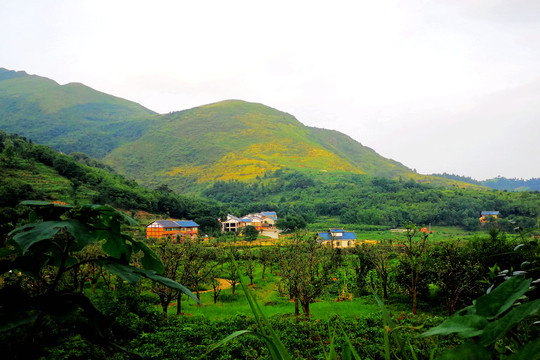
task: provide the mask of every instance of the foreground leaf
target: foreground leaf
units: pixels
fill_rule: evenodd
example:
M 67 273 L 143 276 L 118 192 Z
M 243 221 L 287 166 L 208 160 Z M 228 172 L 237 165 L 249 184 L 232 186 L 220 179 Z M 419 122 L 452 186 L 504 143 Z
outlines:
M 481 335 L 488 322 L 484 317 L 475 315 L 455 315 L 447 319 L 441 324 L 428 330 L 420 335 L 420 337 L 426 337 L 436 335 L 447 335 L 455 333 L 465 338 Z

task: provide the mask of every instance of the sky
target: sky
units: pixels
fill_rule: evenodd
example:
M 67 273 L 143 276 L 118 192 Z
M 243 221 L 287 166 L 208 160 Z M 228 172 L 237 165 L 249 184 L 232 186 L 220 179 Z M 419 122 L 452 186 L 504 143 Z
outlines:
M 341 131 L 384 156 L 398 161 L 423 174 L 448 172 L 481 180 L 498 176 L 523 178 L 540 177 L 540 0 L 369 0 L 335 1 L 301 0 L 144 0 L 0 0 L 0 67 L 48 77 L 60 83 L 79 82 L 100 91 L 136 102 L 159 113 L 167 113 L 228 99 L 238 99 L 264 104 L 293 115 L 305 125 Z

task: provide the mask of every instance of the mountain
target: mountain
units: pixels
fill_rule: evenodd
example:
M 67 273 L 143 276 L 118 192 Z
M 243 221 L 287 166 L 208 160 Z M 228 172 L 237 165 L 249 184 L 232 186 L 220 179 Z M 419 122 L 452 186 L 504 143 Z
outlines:
M 433 176 L 446 178 L 468 183 L 476 185 L 484 186 L 489 188 L 498 190 L 517 191 L 540 191 L 540 178 L 533 178 L 526 180 L 523 179 L 499 177 L 480 181 L 475 180 L 469 177 L 451 174 L 444 173 L 442 174 L 433 174 Z
M 36 142 L 48 145 L 63 153 L 83 152 L 93 157 L 101 158 L 113 149 L 124 143 L 139 137 L 149 124 L 151 116 L 155 113 L 138 104 L 100 92 L 78 83 L 70 83 L 62 86 L 52 80 L 21 71 L 17 72 L 0 68 L 0 128 L 7 132 L 20 134 Z
M 163 115 L 158 114 L 135 103 L 106 94 L 77 83 L 61 85 L 47 78 L 0 68 L 0 129 L 26 137 L 65 153 L 80 152 L 101 159 L 119 172 L 146 185 L 156 187 L 164 183 L 179 191 L 200 191 L 210 183 L 220 180 L 252 180 L 267 173 L 286 168 L 331 181 L 337 181 L 333 176 L 339 174 L 362 174 L 396 179 L 400 178 L 446 185 L 469 186 L 465 183 L 434 177 L 419 175 L 400 163 L 385 158 L 351 138 L 337 131 L 307 127 L 291 115 L 264 105 L 237 100 L 229 100 Z
M 343 173 L 352 173 L 393 178 L 419 178 L 420 176 L 400 163 L 385 158 L 347 136 L 336 131 L 306 127 L 291 115 L 264 105 L 237 100 L 228 100 L 162 116 L 139 138 L 120 146 L 112 151 L 104 158 L 104 162 L 121 172 L 147 184 L 165 183 L 174 188 L 187 179 L 200 183 L 221 180 L 250 180 L 281 168 L 291 169 L 316 176 Z

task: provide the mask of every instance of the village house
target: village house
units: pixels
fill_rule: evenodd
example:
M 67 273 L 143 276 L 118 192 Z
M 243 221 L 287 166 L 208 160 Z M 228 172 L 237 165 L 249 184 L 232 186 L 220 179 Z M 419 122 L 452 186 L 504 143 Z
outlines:
M 249 225 L 253 226 L 259 231 L 269 228 L 273 227 L 277 221 L 277 216 L 276 212 L 270 211 L 264 211 L 266 212 L 255 213 L 246 215 L 240 218 L 230 214 L 228 214 L 226 220 L 219 220 L 222 228 L 222 232 L 230 231 L 237 232 L 242 228 Z
M 191 220 L 157 220 L 146 226 L 146 238 L 160 238 L 169 236 L 173 237 L 180 236 L 187 236 L 194 237 L 198 235 L 198 231 L 199 225 Z
M 480 222 L 484 223 L 490 218 L 497 220 L 499 216 L 499 211 L 482 211 L 481 213 L 481 217 L 479 218 Z
M 344 248 L 355 247 L 357 238 L 354 232 L 347 232 L 342 229 L 332 228 L 325 232 L 321 232 L 317 233 L 317 241 L 324 245 L 330 245 L 334 248 Z

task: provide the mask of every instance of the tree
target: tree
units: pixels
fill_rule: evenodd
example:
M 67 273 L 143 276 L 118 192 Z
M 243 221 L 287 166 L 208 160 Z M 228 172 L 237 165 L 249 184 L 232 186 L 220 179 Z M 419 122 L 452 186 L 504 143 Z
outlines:
M 244 274 L 250 279 L 250 285 L 253 286 L 254 284 L 253 285 L 254 272 L 256 263 L 254 254 L 252 250 L 248 249 L 244 249 L 242 256 L 244 270 Z
M 323 289 L 324 277 L 319 270 L 322 264 L 324 258 L 321 247 L 312 236 L 302 236 L 298 233 L 281 249 L 279 258 L 280 270 L 280 275 L 285 282 L 289 289 L 290 296 L 295 302 L 295 315 L 299 315 L 298 305 L 300 304 L 305 316 L 309 318 L 310 312 L 309 305 L 321 294 Z
M 163 262 L 164 268 L 163 276 L 164 276 L 172 280 L 176 280 L 178 271 L 182 262 L 182 249 L 178 244 L 173 244 L 170 238 L 162 238 L 155 241 L 152 248 Z M 178 291 L 169 287 L 164 286 L 160 284 L 155 284 L 152 288 L 152 292 L 158 295 L 163 312 L 163 315 L 166 319 L 168 311 L 168 307 L 172 300 L 177 297 Z
M 293 215 L 288 215 L 284 218 L 278 220 L 276 224 L 276 227 L 281 230 L 286 231 L 292 232 L 303 229 L 307 226 L 306 222 L 303 216 L 298 214 L 291 214 Z
M 375 245 L 363 245 L 360 247 L 365 253 L 366 258 L 372 265 L 381 281 L 384 299 L 388 299 L 388 279 L 393 270 L 391 265 L 391 261 L 396 255 L 392 244 L 388 242 L 382 242 Z
M 259 233 L 255 226 L 250 225 L 246 225 L 242 230 L 242 234 L 247 241 L 253 241 L 257 239 Z
M 468 248 L 458 241 L 447 241 L 436 247 L 432 255 L 437 264 L 437 283 L 444 298 L 448 316 L 454 314 L 458 307 L 459 302 L 464 293 L 474 294 L 478 286 L 478 281 L 481 276 L 480 266 L 475 259 L 477 255 Z
M 262 280 L 263 278 L 264 280 L 265 276 L 266 267 L 270 265 L 270 270 L 272 273 L 272 264 L 275 262 L 276 258 L 276 250 L 277 248 L 273 246 L 269 246 L 271 247 L 261 247 L 259 250 L 258 255 L 258 259 L 260 263 L 263 266 L 262 271 Z
M 417 315 L 417 299 L 419 286 L 424 264 L 425 264 L 427 255 L 427 239 L 430 233 L 424 228 L 418 230 L 418 227 L 412 223 L 406 224 L 406 239 L 403 243 L 405 252 L 403 261 L 409 265 L 410 294 L 413 299 L 413 314 Z

